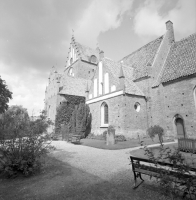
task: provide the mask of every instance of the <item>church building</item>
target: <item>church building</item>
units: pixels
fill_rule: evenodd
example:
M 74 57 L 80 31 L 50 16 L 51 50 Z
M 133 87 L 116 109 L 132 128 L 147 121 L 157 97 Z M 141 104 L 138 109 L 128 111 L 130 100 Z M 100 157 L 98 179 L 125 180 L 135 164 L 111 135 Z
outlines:
M 117 62 L 105 57 L 104 52 L 98 48 L 92 49 L 76 42 L 74 37 L 72 37 L 65 70 L 60 75 L 53 67 L 49 77 L 49 83 L 46 89 L 45 96 L 45 107 L 49 118 L 54 121 L 57 107 L 64 101 L 69 101 L 75 97 L 85 98 L 85 102 L 89 105 L 92 118 L 91 133 L 98 134 L 102 134 L 110 124 L 116 128 L 116 134 L 121 134 L 128 138 L 136 138 L 146 134 L 146 130 L 151 126 L 155 125 L 159 125 L 164 128 L 165 136 L 196 138 L 196 33 L 193 34 L 179 41 L 175 41 L 173 26 L 172 21 L 167 21 L 165 34 L 150 42 L 137 50 L 126 56 Z

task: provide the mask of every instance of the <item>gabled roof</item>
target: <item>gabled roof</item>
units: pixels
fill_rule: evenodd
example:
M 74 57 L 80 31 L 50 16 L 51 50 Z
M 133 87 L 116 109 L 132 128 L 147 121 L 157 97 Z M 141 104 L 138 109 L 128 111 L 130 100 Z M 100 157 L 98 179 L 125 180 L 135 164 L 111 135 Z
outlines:
M 125 93 L 136 95 L 145 96 L 143 93 L 136 85 L 132 80 L 133 78 L 133 68 L 127 66 L 119 62 L 116 62 L 112 60 L 107 58 L 103 58 L 103 63 L 104 67 L 106 67 L 110 73 L 110 74 L 113 78 L 113 80 L 116 84 L 116 85 L 120 84 L 119 77 L 122 69 L 125 79 Z
M 63 94 L 79 96 L 84 96 L 85 98 L 86 94 L 85 93 L 87 84 L 90 85 L 91 85 L 91 80 L 88 80 L 80 78 L 70 77 L 72 76 L 67 75 L 67 72 L 65 72 L 61 80 L 61 84 L 63 87 L 63 88 L 59 93 L 59 94 Z
M 195 73 L 196 73 L 196 33 L 195 33 L 186 38 L 183 39 L 177 42 L 172 45 L 163 69 L 160 78 L 159 83 L 163 83 L 177 79 L 181 77 L 183 77 L 191 75 Z
M 155 40 L 154 40 L 137 50 L 131 54 L 123 58 L 124 59 L 120 60 L 124 62 L 122 63 L 128 66 L 134 68 L 134 72 L 133 77 L 134 75 L 134 80 L 148 76 L 147 64 L 148 65 L 152 65 L 153 62 L 158 49 L 163 39 L 163 35 Z

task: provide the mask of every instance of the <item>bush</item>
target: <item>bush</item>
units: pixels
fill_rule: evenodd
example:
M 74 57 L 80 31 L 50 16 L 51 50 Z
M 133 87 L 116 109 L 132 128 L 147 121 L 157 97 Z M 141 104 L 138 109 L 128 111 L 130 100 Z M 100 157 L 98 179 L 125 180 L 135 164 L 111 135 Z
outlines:
M 126 141 L 126 139 L 124 135 L 115 135 L 115 140 L 121 142 Z
M 0 167 L 0 172 L 2 172 L 9 177 L 13 177 L 20 173 L 24 174 L 26 176 L 33 174 L 41 169 L 42 165 L 42 158 L 49 150 L 53 148 L 48 141 L 48 134 L 41 134 L 45 130 L 47 126 L 41 126 L 46 122 L 40 123 L 41 121 L 33 123 L 30 121 L 27 113 L 23 114 L 24 113 L 18 112 L 22 109 L 17 109 L 12 112 L 10 110 L 3 114 L 0 120 L 0 129 L 2 138 L 0 141 L 0 150 L 1 154 Z M 7 137 L 6 133 L 9 133 L 9 140 Z
M 161 146 L 163 142 L 163 139 L 164 129 L 158 125 L 154 125 L 156 126 L 151 126 L 151 127 L 147 129 L 147 133 L 153 141 L 154 138 L 156 134 L 157 135 L 158 135 Z
M 6 176 L 11 177 L 18 175 L 20 173 L 24 174 L 26 176 L 33 174 L 41 169 L 42 165 L 41 159 L 51 148 L 50 143 L 46 143 L 46 138 L 43 136 L 30 136 L 30 137 L 7 140 L 1 141 L 1 145 L 0 150 L 2 152 L 3 156 L 3 162 L 1 162 L 1 170 Z
M 115 132 L 115 130 L 114 126 L 110 125 L 109 124 L 108 131 L 109 132 Z
M 156 179 L 158 184 L 161 186 L 161 191 L 162 191 L 164 195 L 170 195 L 172 199 L 180 195 L 189 199 L 196 199 L 196 194 L 195 175 L 191 178 L 186 178 L 182 175 L 189 174 L 190 174 L 189 171 L 191 166 L 186 162 L 185 157 L 181 154 L 179 149 L 171 150 L 169 147 L 165 148 L 162 146 L 159 151 L 158 155 L 156 157 L 152 150 L 147 148 L 147 147 L 144 148 L 145 154 L 146 155 L 148 156 L 149 160 L 153 161 L 153 162 L 157 168 L 159 167 L 157 163 L 159 162 L 157 161 L 163 162 L 167 162 L 173 165 L 174 166 L 170 169 L 165 167 L 164 170 L 159 170 L 160 172 L 160 177 Z M 170 170 L 173 170 L 178 173 L 177 178 L 175 179 L 171 179 L 171 174 Z

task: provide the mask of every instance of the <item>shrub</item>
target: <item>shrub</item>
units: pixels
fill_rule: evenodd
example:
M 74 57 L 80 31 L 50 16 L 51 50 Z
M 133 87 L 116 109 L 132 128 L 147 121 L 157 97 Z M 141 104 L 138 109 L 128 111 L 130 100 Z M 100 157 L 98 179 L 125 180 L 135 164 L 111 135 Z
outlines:
M 161 186 L 161 190 L 164 194 L 165 195 L 170 195 L 173 200 L 175 197 L 180 195 L 189 199 L 196 199 L 196 188 L 195 181 L 196 181 L 194 176 L 191 178 L 186 178 L 182 175 L 186 174 L 190 174 L 189 172 L 191 165 L 186 162 L 185 157 L 181 154 L 179 149 L 171 150 L 169 147 L 165 148 L 162 146 L 159 151 L 157 155 L 155 157 L 155 153 L 150 149 L 146 147 L 144 148 L 145 154 L 146 155 L 148 156 L 149 160 L 153 161 L 153 162 L 157 168 L 159 167 L 157 163 L 158 161 L 163 162 L 167 162 L 173 165 L 174 166 L 170 169 L 168 168 L 164 168 L 164 170 L 159 170 L 160 174 L 160 177 L 156 179 L 158 184 Z M 176 179 L 171 179 L 171 174 L 170 170 L 174 170 L 178 174 Z
M 115 139 L 116 141 L 120 141 L 121 142 L 126 141 L 126 137 L 123 135 L 115 135 Z
M 16 176 L 19 172 L 27 176 L 33 174 L 37 171 L 41 169 L 42 165 L 42 158 L 49 150 L 53 148 L 48 141 L 48 134 L 40 135 L 45 128 L 43 130 L 42 123 L 37 123 L 35 126 L 31 124 L 27 115 L 21 115 L 21 112 L 14 112 L 15 114 L 9 110 L 5 113 L 4 113 L 0 120 L 0 129 L 3 136 L 0 142 L 0 150 L 2 159 L 0 161 L 1 168 L 0 171 L 9 177 Z M 6 133 L 11 133 L 9 135 L 9 139 L 6 138 Z M 42 130 L 41 132 L 37 132 L 38 130 Z
M 154 125 L 156 126 L 151 126 L 151 127 L 147 129 L 147 133 L 153 141 L 154 138 L 156 134 L 157 135 L 158 135 L 161 146 L 163 142 L 163 139 L 164 129 L 158 125 Z
M 108 131 L 109 132 L 115 132 L 115 130 L 114 126 L 110 125 L 109 124 Z

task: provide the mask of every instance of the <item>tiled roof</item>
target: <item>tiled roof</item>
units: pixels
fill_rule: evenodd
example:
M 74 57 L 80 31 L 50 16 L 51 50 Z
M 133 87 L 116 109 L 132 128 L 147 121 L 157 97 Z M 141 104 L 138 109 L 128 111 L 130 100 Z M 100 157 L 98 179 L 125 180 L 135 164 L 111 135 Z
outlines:
M 135 80 L 143 77 L 148 76 L 147 64 L 148 65 L 152 65 L 153 62 L 158 49 L 162 41 L 163 37 L 163 35 L 155 40 L 147 44 L 131 54 L 123 58 L 124 59 L 120 60 L 124 62 L 122 63 L 128 66 L 134 68 L 134 73 L 133 75 Z
M 98 60 L 98 51 L 94 49 L 92 49 L 89 47 L 83 45 L 77 42 L 75 42 L 76 48 L 77 46 L 78 53 L 80 58 L 83 58 L 81 59 L 89 62 L 90 61 L 90 57 L 93 55 L 95 55 L 97 58 Z
M 85 91 L 88 83 L 89 86 L 91 83 L 91 81 L 89 80 L 79 78 L 75 78 L 65 74 L 63 76 L 61 84 L 63 87 L 63 89 L 58 93 L 60 94 L 64 94 L 80 96 L 86 96 Z
M 172 45 L 166 61 L 160 78 L 160 82 L 164 83 L 170 81 L 183 77 L 191 75 L 195 73 L 196 73 L 196 33 L 195 33 L 186 38 L 182 39 L 182 40 L 177 42 Z
M 142 96 L 146 96 L 144 94 L 139 88 L 133 81 L 129 79 L 125 79 L 125 93 L 130 94 Z
M 116 62 L 112 60 L 107 58 L 103 58 L 103 62 L 105 68 L 106 66 L 109 71 L 110 71 L 110 75 L 114 76 L 113 77 L 113 79 L 116 83 L 116 85 L 120 84 L 119 78 L 120 74 L 120 72 L 121 68 L 122 68 L 124 76 L 125 76 L 125 92 L 129 94 L 144 96 L 146 96 L 143 93 L 136 85 L 132 80 L 133 78 L 133 68 L 127 66 L 119 62 Z

